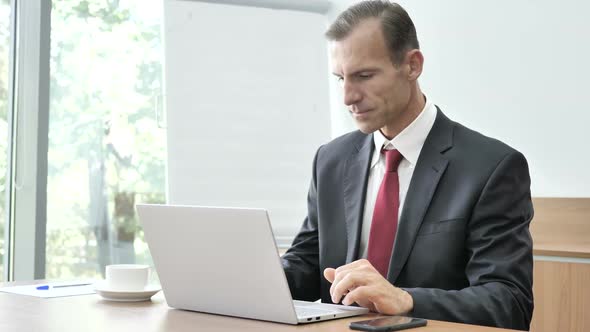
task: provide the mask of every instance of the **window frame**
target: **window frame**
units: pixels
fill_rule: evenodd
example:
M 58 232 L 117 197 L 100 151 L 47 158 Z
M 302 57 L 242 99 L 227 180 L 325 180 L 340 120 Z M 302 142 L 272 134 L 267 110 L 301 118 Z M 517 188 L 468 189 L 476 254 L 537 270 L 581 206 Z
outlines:
M 49 112 L 49 76 L 51 1 L 37 0 L 18 1 L 11 0 L 11 34 L 9 80 L 9 108 L 8 115 L 9 131 L 7 183 L 7 204 L 6 251 L 5 281 L 41 279 L 45 277 L 46 209 L 47 159 Z

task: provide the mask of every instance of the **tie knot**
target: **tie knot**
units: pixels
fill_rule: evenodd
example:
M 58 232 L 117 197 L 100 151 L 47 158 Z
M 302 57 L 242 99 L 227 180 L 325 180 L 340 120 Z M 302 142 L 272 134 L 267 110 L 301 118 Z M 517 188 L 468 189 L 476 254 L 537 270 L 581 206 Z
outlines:
M 402 158 L 403 157 L 399 151 L 395 149 L 389 150 L 382 149 L 382 153 L 385 155 L 386 161 L 386 171 L 389 172 L 396 172 L 400 162 Z

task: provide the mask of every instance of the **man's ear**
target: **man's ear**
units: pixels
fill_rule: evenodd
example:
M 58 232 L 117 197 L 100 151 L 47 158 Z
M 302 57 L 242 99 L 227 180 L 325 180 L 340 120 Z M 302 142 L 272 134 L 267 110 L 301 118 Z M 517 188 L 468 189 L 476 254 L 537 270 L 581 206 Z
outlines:
M 414 49 L 406 52 L 407 70 L 408 70 L 407 75 L 409 81 L 415 81 L 419 78 L 421 74 L 423 69 L 424 59 L 423 55 L 419 49 Z

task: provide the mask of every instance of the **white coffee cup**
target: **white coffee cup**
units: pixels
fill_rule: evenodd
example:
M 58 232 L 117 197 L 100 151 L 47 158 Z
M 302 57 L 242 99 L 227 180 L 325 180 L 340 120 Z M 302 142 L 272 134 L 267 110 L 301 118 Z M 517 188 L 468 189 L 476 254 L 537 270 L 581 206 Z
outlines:
M 106 285 L 110 290 L 121 291 L 139 291 L 144 289 L 147 285 L 150 273 L 150 269 L 148 265 L 130 264 L 115 264 L 106 266 Z

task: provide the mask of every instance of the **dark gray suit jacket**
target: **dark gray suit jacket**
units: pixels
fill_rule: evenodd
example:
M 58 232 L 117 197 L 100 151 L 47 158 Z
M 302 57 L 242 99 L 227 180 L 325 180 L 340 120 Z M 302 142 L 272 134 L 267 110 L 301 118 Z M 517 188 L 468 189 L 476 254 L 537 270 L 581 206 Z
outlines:
M 522 154 L 499 141 L 484 136 L 448 119 L 439 109 L 433 127 L 424 144 L 411 180 L 403 208 L 389 268 L 388 279 L 393 285 L 403 288 L 413 296 L 414 308 L 410 315 L 423 318 L 528 330 L 533 310 L 532 277 L 532 242 L 528 227 L 534 213 L 530 196 L 530 179 L 527 162 Z M 373 137 L 356 131 L 337 138 L 318 149 L 314 160 L 312 180 L 308 196 L 308 214 L 292 246 L 282 258 L 283 265 L 294 299 L 321 300 L 330 304 L 329 284 L 322 275 L 324 268 L 341 266 L 357 259 L 370 161 L 374 148 Z

